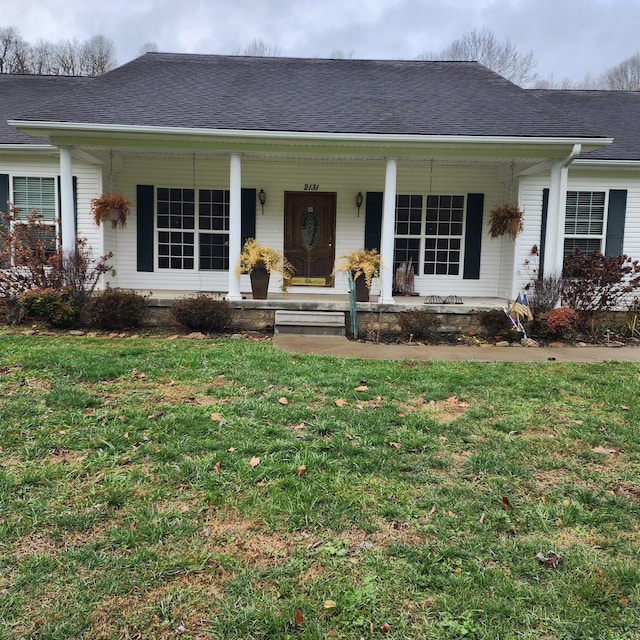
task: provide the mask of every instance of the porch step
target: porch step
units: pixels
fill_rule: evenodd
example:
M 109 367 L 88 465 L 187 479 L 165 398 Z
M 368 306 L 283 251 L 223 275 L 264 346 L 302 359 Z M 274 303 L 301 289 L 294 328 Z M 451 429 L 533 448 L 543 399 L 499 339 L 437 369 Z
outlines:
M 281 333 L 294 334 L 345 336 L 345 313 L 333 311 L 309 311 L 287 310 L 276 310 L 275 314 L 274 333 L 277 334 Z

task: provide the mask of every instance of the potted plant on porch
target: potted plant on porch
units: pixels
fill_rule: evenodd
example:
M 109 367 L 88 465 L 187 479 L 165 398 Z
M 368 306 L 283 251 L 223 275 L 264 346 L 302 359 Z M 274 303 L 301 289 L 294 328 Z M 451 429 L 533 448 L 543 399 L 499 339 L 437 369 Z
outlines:
M 259 244 L 254 238 L 248 238 L 242 249 L 236 271 L 237 275 L 244 273 L 249 274 L 251 281 L 253 299 L 266 299 L 271 271 L 278 273 L 282 276 L 282 290 L 285 294 L 294 272 L 293 267 L 280 252 L 266 245 Z
M 356 301 L 361 302 L 368 302 L 373 278 L 380 276 L 381 262 L 380 255 L 376 249 L 354 249 L 346 255 L 342 257 L 342 262 L 340 268 L 341 271 L 351 271 L 356 289 Z
M 91 211 L 95 221 L 98 226 L 108 219 L 112 222 L 112 228 L 116 228 L 118 224 L 122 227 L 126 226 L 126 221 L 130 210 L 131 202 L 118 191 L 114 191 L 105 193 L 98 197 L 91 200 Z

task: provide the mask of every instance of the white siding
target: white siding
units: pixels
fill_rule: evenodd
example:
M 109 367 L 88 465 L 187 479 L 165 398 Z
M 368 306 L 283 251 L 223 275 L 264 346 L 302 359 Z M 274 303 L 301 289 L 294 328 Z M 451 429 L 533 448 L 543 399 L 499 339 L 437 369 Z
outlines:
M 95 256 L 99 256 L 103 254 L 102 235 L 100 229 L 96 226 L 91 215 L 90 208 L 91 199 L 100 194 L 102 181 L 100 169 L 96 166 L 89 164 L 74 157 L 72 161 L 72 173 L 77 179 L 78 236 L 86 239 Z M 0 174 L 8 174 L 10 178 L 10 189 L 12 189 L 12 177 L 19 176 L 60 177 L 60 165 L 58 156 L 54 153 L 39 155 L 28 153 L 5 154 L 0 154 Z M 58 207 L 58 198 L 56 198 L 56 210 Z
M 640 171 L 585 168 L 574 164 L 569 170 L 567 189 L 571 191 L 608 191 L 612 189 L 627 189 L 627 203 L 623 252 L 635 260 L 640 260 Z M 532 246 L 540 246 L 542 199 L 543 188 L 549 188 L 549 174 L 543 174 L 538 176 L 523 179 L 520 188 L 520 202 L 525 212 L 523 233 L 518 237 L 514 268 L 514 293 L 526 285 L 537 273 L 538 263 L 537 257 L 531 255 Z

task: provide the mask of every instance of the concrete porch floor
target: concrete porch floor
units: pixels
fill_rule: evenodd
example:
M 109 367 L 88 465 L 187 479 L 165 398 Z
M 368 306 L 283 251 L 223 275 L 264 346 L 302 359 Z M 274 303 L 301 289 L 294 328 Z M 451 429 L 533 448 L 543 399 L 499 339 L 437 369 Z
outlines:
M 421 309 L 438 314 L 456 314 L 465 315 L 476 312 L 505 308 L 508 303 L 507 299 L 495 297 L 461 297 L 462 303 L 438 303 L 430 300 L 431 296 L 394 296 L 395 304 L 381 304 L 377 302 L 377 295 L 372 295 L 369 303 L 357 303 L 357 311 L 373 313 L 392 313 L 410 309 Z M 341 311 L 348 312 L 350 308 L 349 296 L 345 294 L 322 294 L 293 292 L 288 294 L 270 293 L 267 300 L 253 300 L 250 293 L 243 293 L 244 299 L 231 302 L 235 308 L 252 309 L 270 311 L 283 310 L 318 311 Z M 175 300 L 200 293 L 224 298 L 225 293 L 188 291 L 165 291 L 154 291 L 149 298 L 149 307 L 170 307 Z M 443 301 L 448 297 L 440 296 Z

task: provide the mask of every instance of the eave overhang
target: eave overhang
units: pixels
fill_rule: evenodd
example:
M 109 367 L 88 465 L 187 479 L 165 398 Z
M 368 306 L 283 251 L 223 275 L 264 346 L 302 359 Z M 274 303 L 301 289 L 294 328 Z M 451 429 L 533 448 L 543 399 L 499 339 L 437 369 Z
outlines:
M 172 150 L 244 152 L 316 153 L 337 155 L 366 154 L 383 157 L 426 157 L 435 155 L 507 158 L 564 158 L 568 149 L 577 144 L 581 145 L 583 153 L 599 149 L 612 143 L 613 138 L 593 138 L 447 135 L 381 134 L 216 129 L 56 122 L 11 120 L 7 123 L 22 132 L 35 137 L 48 136 L 53 146 L 63 145 L 97 148 L 118 148 L 124 150 Z

